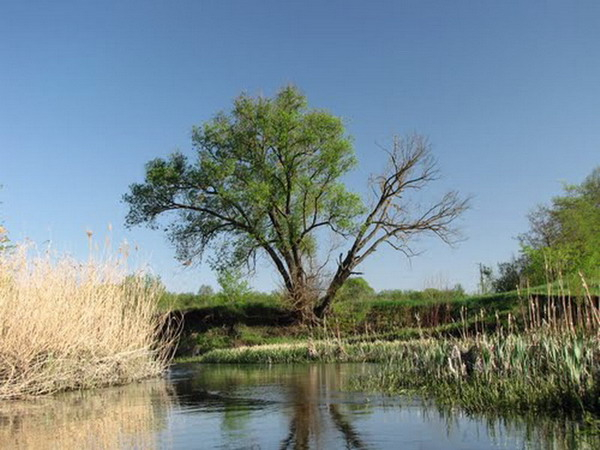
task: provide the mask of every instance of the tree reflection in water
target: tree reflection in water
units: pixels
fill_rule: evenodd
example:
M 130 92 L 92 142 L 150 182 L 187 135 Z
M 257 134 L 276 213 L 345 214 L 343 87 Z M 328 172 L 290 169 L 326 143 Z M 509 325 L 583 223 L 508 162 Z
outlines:
M 198 366 L 192 375 L 175 385 L 179 403 L 194 409 L 194 406 L 221 412 L 223 437 L 249 442 L 253 433 L 272 433 L 274 430 L 250 430 L 252 413 L 261 410 L 274 410 L 288 416 L 288 429 L 280 444 L 281 449 L 325 448 L 325 442 L 340 441 L 331 434 L 337 434 L 348 448 L 362 449 L 367 447 L 357 429 L 353 426 L 346 410 L 351 410 L 355 413 L 368 413 L 370 406 L 366 404 L 344 402 L 339 404 L 340 395 L 337 395 L 347 382 L 347 374 L 343 373 L 342 365 L 252 366 Z
M 342 413 L 338 404 L 331 402 L 324 406 L 322 402 L 330 399 L 330 393 L 338 391 L 340 385 L 343 381 L 341 378 L 340 367 L 336 365 L 336 370 L 325 370 L 325 366 L 319 365 L 306 366 L 306 373 L 304 377 L 299 377 L 291 387 L 290 391 L 292 407 L 291 418 L 288 434 L 281 444 L 281 450 L 290 449 L 306 449 L 311 448 L 311 436 L 318 447 L 322 447 L 321 436 L 328 423 L 328 419 L 332 422 L 334 427 L 342 436 L 348 448 L 364 449 L 368 447 L 363 442 L 358 432 L 352 425 L 349 419 Z

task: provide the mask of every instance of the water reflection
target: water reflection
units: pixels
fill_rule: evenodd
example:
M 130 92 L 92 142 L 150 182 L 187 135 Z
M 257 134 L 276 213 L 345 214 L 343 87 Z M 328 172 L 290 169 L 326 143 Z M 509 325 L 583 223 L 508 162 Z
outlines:
M 360 449 L 368 448 L 351 422 L 341 410 L 338 403 L 330 403 L 323 409 L 322 404 L 322 399 L 327 399 L 343 382 L 340 370 L 327 370 L 327 366 L 316 365 L 307 367 L 306 376 L 298 377 L 290 387 L 291 417 L 288 434 L 281 444 L 280 449 L 301 449 L 310 448 L 311 441 L 317 445 L 322 444 L 324 431 L 331 428 L 330 421 L 346 443 L 347 448 L 355 448 Z M 355 404 L 355 411 L 360 410 L 361 406 Z
M 158 447 L 156 436 L 158 430 L 164 428 L 166 421 L 166 414 L 172 403 L 173 397 L 165 380 L 154 380 L 138 384 L 92 391 L 73 392 L 32 400 L 0 403 L 0 449 L 30 449 L 137 448 L 149 449 Z
M 459 410 L 443 409 L 416 399 L 386 397 L 346 392 L 354 377 L 379 368 L 375 365 L 318 365 L 261 367 L 180 365 L 173 368 L 168 378 L 103 390 L 63 394 L 33 401 L 0 404 L 0 448 L 108 448 L 233 448 L 278 449 L 336 448 L 359 449 L 373 448 L 482 449 L 512 448 L 537 449 L 585 449 L 600 448 L 600 437 L 582 434 L 577 423 L 569 420 L 536 416 L 494 417 L 470 416 Z

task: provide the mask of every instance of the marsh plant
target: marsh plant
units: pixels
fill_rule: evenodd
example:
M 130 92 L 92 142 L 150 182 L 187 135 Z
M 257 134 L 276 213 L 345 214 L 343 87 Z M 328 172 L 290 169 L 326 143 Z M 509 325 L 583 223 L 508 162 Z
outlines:
M 356 387 L 362 390 L 383 390 L 392 393 L 417 392 L 446 404 L 459 404 L 469 410 L 560 410 L 576 414 L 600 413 L 600 317 L 597 298 L 592 296 L 584 283 L 586 295 L 582 298 L 533 296 L 523 300 L 516 317 L 511 314 L 505 319 L 498 317 L 494 333 L 483 325 L 487 319 L 483 314 L 478 325 L 462 327 L 462 333 L 456 337 L 427 337 L 423 332 L 419 338 L 400 341 L 352 341 L 334 337 L 305 343 L 276 345 L 217 350 L 205 354 L 201 360 L 205 362 L 255 363 L 282 363 L 315 361 L 334 362 L 376 362 L 384 364 L 382 370 L 357 380 Z
M 13 251 L 0 254 L 0 399 L 5 399 L 123 383 L 157 375 L 164 371 L 169 360 L 174 334 L 166 322 L 167 316 L 158 312 L 157 305 L 162 288 L 146 276 L 128 273 L 125 255 L 79 262 L 67 256 L 55 256 L 48 252 L 40 254 L 30 245 L 19 245 Z

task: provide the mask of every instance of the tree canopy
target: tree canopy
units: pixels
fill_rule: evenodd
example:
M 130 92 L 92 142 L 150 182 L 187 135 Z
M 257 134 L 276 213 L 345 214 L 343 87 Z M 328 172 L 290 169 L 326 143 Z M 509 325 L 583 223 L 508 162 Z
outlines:
M 600 266 L 600 166 L 592 171 L 580 185 L 565 185 L 563 195 L 553 198 L 550 205 L 537 207 L 529 216 L 531 230 L 520 237 L 523 248 L 530 261 L 527 274 L 538 282 L 543 281 L 547 268 L 556 272 L 555 276 L 574 274 L 581 272 L 595 277 Z
M 597 279 L 600 266 L 600 166 L 591 172 L 581 184 L 564 185 L 564 194 L 553 198 L 549 204 L 536 206 L 528 215 L 529 230 L 520 236 L 521 253 L 519 257 L 507 262 L 499 264 L 499 276 L 494 283 L 497 291 L 513 290 L 518 285 L 526 282 L 532 285 L 540 285 L 561 278 L 579 278 L 579 273 Z
M 241 96 L 236 99 L 231 112 L 219 114 L 191 132 L 195 153 L 192 160 L 180 153 L 150 161 L 146 166 L 145 182 L 131 185 L 124 199 L 130 207 L 126 222 L 129 226 L 142 224 L 157 228 L 157 219 L 168 212 L 176 212 L 166 229 L 182 261 L 197 261 L 210 246 L 217 256 L 213 261 L 217 266 L 230 267 L 253 263 L 259 255 L 264 255 L 272 262 L 295 309 L 304 316 L 325 314 L 337 291 L 360 263 L 384 242 L 408 255 L 414 253 L 409 244 L 412 236 L 429 231 L 447 242 L 453 241 L 456 230 L 450 225 L 468 206 L 455 192 L 449 192 L 424 209 L 411 208 L 407 200 L 408 194 L 421 189 L 437 177 L 437 172 L 427 140 L 418 134 L 396 139 L 393 148 L 387 151 L 388 165 L 384 173 L 370 180 L 374 198 L 369 206 L 356 194 L 347 189 L 341 178 L 356 165 L 352 140 L 346 133 L 342 120 L 323 110 L 309 108 L 305 97 L 293 86 L 283 88 L 274 98 Z M 318 234 L 327 231 L 349 243 L 349 249 L 339 256 L 334 273 L 327 278 L 323 274 L 328 261 L 317 261 Z

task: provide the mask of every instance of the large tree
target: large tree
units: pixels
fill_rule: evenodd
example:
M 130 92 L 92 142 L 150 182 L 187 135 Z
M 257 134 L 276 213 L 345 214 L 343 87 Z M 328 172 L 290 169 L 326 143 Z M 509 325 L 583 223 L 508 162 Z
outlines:
M 388 164 L 382 175 L 370 179 L 374 199 L 368 206 L 342 183 L 342 177 L 356 165 L 353 147 L 341 120 L 325 111 L 309 108 L 305 97 L 294 87 L 285 87 L 273 98 L 241 96 L 236 99 L 231 113 L 219 113 L 211 120 L 193 130 L 192 138 L 195 154 L 192 160 L 178 152 L 165 159 L 154 159 L 146 165 L 145 183 L 131 185 L 124 199 L 130 207 L 126 222 L 129 226 L 143 224 L 157 228 L 157 218 L 168 212 L 176 212 L 167 230 L 181 260 L 190 262 L 199 258 L 209 246 L 213 248 L 222 266 L 250 264 L 260 255 L 266 255 L 280 275 L 289 299 L 303 317 L 324 317 L 339 289 L 361 263 L 384 243 L 408 255 L 414 254 L 409 242 L 416 235 L 429 232 L 449 243 L 457 237 L 451 223 L 467 208 L 467 203 L 454 192 L 448 192 L 422 209 L 410 202 L 410 194 L 420 190 L 438 176 L 427 139 L 418 135 L 395 139 L 392 149 L 387 150 Z M 317 261 L 317 244 L 322 241 L 325 231 L 338 236 L 348 245 L 327 277 L 322 274 L 327 262 Z

